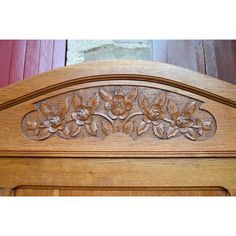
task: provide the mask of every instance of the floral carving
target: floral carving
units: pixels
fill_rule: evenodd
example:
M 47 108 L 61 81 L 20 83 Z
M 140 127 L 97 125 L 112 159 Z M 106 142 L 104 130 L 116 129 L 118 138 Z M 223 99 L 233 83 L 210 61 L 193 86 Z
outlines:
M 161 123 L 161 120 L 164 118 L 165 114 L 163 110 L 162 109 L 165 102 L 165 93 L 161 92 L 154 100 L 152 103 L 149 103 L 143 93 L 140 93 L 138 101 L 139 107 L 142 108 L 144 116 L 142 121 L 141 121 L 137 130 L 137 134 L 140 135 L 145 132 L 149 129 L 151 125 L 150 126 L 151 122 L 153 126 L 153 131 L 156 136 L 162 139 L 164 138 L 164 127 Z
M 29 138 L 35 140 L 43 140 L 55 135 L 62 138 L 67 139 L 77 138 L 89 136 L 94 136 L 100 138 L 116 133 L 123 133 L 132 137 L 134 140 L 145 135 L 158 139 L 170 139 L 182 136 L 193 141 L 206 139 L 214 135 L 216 128 L 216 124 L 212 115 L 206 111 L 200 109 L 201 102 L 168 92 L 160 90 L 152 90 L 151 96 L 147 94 L 148 90 L 141 87 L 139 89 L 131 86 L 126 86 L 126 89 L 116 86 L 111 87 L 94 89 L 92 94 L 88 88 L 86 93 L 79 91 L 73 93 L 55 104 L 50 101 L 45 100 L 35 105 L 38 111 L 32 111 L 23 118 L 22 127 L 23 133 Z
M 74 110 L 71 115 L 72 119 L 75 120 L 77 125 L 80 126 L 85 125 L 86 127 L 87 132 L 91 134 L 92 135 L 96 135 L 97 129 L 97 125 L 93 119 L 93 116 L 96 109 L 99 105 L 100 101 L 98 94 L 95 95 L 95 97 L 89 99 L 88 103 L 86 104 L 83 103 L 82 98 L 80 95 L 77 95 L 75 94 L 72 99 L 72 106 L 74 109 Z
M 128 115 L 133 106 L 132 102 L 134 101 L 137 96 L 137 88 L 130 92 L 125 95 L 124 96 L 124 92 L 120 89 L 118 88 L 114 90 L 114 95 L 108 93 L 104 90 L 102 89 L 100 90 L 100 94 L 104 101 L 106 101 L 105 105 L 105 109 L 108 110 L 108 115 L 113 119 L 117 119 L 117 118 L 121 119 L 125 119 Z

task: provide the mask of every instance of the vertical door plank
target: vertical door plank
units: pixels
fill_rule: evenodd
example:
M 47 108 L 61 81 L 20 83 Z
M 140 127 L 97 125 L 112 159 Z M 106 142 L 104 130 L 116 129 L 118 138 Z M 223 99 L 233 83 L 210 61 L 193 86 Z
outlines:
M 28 40 L 27 42 L 26 55 L 25 60 L 24 75 L 24 79 L 30 78 L 31 77 L 37 74 L 38 74 L 40 50 L 40 40 Z
M 13 43 L 13 40 L 0 40 L 0 87 L 4 87 L 4 86 L 8 85 L 9 78 L 11 65 L 11 59 Z
M 40 53 L 39 62 L 39 66 L 38 73 L 40 73 L 51 70 L 52 68 L 53 57 L 54 45 L 54 40 L 41 40 Z
M 184 67 L 201 73 L 205 73 L 205 64 L 204 57 L 203 44 L 201 40 L 154 40 L 153 43 L 153 59 L 157 61 L 163 62 L 175 65 Z
M 56 40 L 54 41 L 54 45 L 53 62 L 53 69 L 60 67 L 65 66 L 66 50 L 66 40 Z
M 26 40 L 15 40 L 13 44 L 12 56 L 11 63 L 10 73 L 9 84 L 11 84 L 18 81 L 23 80 L 24 72 L 25 55 L 26 49 Z
M 236 84 L 236 40 L 207 40 L 205 41 L 204 42 L 204 46 L 206 65 L 206 71 L 208 75 L 212 76 L 217 77 L 226 81 Z

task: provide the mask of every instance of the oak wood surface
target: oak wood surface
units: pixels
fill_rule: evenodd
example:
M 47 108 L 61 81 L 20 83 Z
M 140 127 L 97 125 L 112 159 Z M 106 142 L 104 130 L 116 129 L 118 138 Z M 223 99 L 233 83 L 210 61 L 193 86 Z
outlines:
M 178 158 L 162 159 L 108 159 L 101 158 L 97 159 L 77 158 L 0 158 L 0 186 L 6 188 L 31 189 L 25 191 L 31 194 L 38 189 L 40 193 L 40 185 L 43 191 L 44 186 L 48 186 L 41 194 L 48 191 L 50 195 L 52 191 L 62 189 L 73 191 L 79 195 L 79 190 L 86 190 L 95 191 L 94 194 L 102 187 L 111 188 L 110 191 L 119 190 L 125 187 L 131 191 L 135 188 L 140 190 L 140 194 L 145 194 L 145 191 L 150 194 L 150 188 L 156 190 L 166 188 L 167 193 L 175 188 L 178 191 L 184 190 L 186 194 L 194 190 L 199 191 L 208 190 L 217 193 L 219 188 L 223 188 L 234 196 L 236 185 L 236 160 L 233 158 L 218 158 L 214 159 L 200 158 L 186 158 L 182 159 Z M 87 192 L 81 191 L 82 195 Z M 20 192 L 25 190 L 19 190 Z
M 165 64 L 146 61 L 106 61 L 102 62 L 93 62 L 57 69 L 7 87 L 0 90 L 0 186 L 2 195 L 175 195 L 235 195 L 236 183 L 236 126 L 234 121 L 236 117 L 236 86 L 207 76 L 178 67 Z M 51 106 L 64 104 L 63 101 L 73 101 L 72 97 L 76 94 L 80 115 L 77 119 L 81 119 L 81 114 L 93 115 L 89 102 L 95 111 L 98 106 L 98 95 L 100 100 L 108 98 L 110 104 L 114 97 L 125 100 L 128 111 L 132 108 L 131 102 L 136 102 L 136 107 L 140 106 L 136 99 L 141 99 L 141 91 L 148 99 L 144 104 L 143 115 L 150 120 L 145 121 L 150 124 L 154 114 L 160 116 L 161 112 L 167 112 L 179 111 L 167 119 L 169 127 L 177 127 L 180 117 L 181 110 L 185 109 L 185 116 L 192 128 L 192 113 L 199 109 L 200 119 L 211 119 L 211 130 L 216 130 L 204 139 L 194 141 L 183 136 L 167 138 L 158 138 L 151 133 L 142 136 L 134 140 L 127 133 L 115 132 L 104 138 L 99 137 L 94 131 L 93 136 L 79 135 L 70 139 L 60 137 L 55 135 L 40 141 L 36 141 L 27 136 L 24 129 L 24 119 L 34 111 L 41 112 L 46 116 L 56 111 L 44 104 L 49 101 Z M 113 108 L 107 108 L 120 117 L 114 118 L 114 114 L 108 119 L 121 120 L 120 116 L 125 112 L 120 110 L 112 103 Z M 158 113 L 149 113 L 152 106 L 147 104 L 154 103 Z M 78 125 L 89 125 L 93 123 L 83 123 L 79 120 Z M 67 112 L 67 105 L 63 105 L 61 109 Z M 83 132 L 91 133 L 93 126 Z M 120 94 L 118 87 L 121 87 L 125 95 Z M 84 98 L 82 103 L 78 97 L 79 93 Z M 60 132 L 52 127 L 50 132 Z M 154 126 L 160 121 L 154 119 Z M 73 129 L 77 132 L 78 128 L 75 124 Z M 45 119 L 58 119 L 53 116 Z M 196 130 L 203 126 L 195 125 Z M 42 127 L 49 133 L 49 128 Z M 155 95 L 159 99 L 154 102 Z M 132 125 L 127 129 L 132 131 Z
M 75 157 L 177 157 L 234 157 L 236 154 L 235 144 L 236 136 L 236 132 L 234 119 L 236 118 L 236 94 L 234 85 L 177 67 L 164 64 L 142 61 L 109 61 L 101 62 L 86 63 L 75 66 L 70 66 L 45 73 L 23 82 L 4 88 L 0 92 L 0 115 L 0 132 L 1 142 L 0 144 L 1 156 L 21 156 L 62 157 L 66 156 Z M 160 89 L 198 100 L 203 102 L 201 108 L 211 113 L 216 121 L 217 130 L 214 136 L 204 141 L 192 141 L 182 138 L 167 140 L 152 139 L 144 136 L 134 142 L 129 136 L 121 134 L 112 135 L 102 140 L 95 137 L 68 140 L 55 137 L 46 140 L 38 141 L 31 140 L 24 136 L 21 125 L 23 117 L 34 109 L 32 105 L 47 98 L 72 91 L 89 88 L 109 86 L 126 85 L 137 87 L 143 86 L 147 88 L 146 91 L 150 88 Z M 196 77 L 200 77 L 202 82 L 200 84 Z

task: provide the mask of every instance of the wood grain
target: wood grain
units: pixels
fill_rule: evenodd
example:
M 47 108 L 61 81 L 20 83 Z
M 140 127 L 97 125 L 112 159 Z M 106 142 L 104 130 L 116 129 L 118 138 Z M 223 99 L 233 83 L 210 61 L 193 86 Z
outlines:
M 209 188 L 192 187 L 184 188 L 159 188 L 141 187 L 137 188 L 133 187 L 90 187 L 82 187 L 78 188 L 62 187 L 57 188 L 53 187 L 34 187 L 20 187 L 13 190 L 14 196 L 227 196 L 228 194 L 226 190 L 222 188 L 213 187 Z
M 143 61 L 125 61 L 85 62 L 79 65 L 62 68 L 42 74 L 0 90 L 0 186 L 2 195 L 80 195 L 146 195 L 235 195 L 236 183 L 236 128 L 235 124 L 236 114 L 236 87 L 231 84 L 197 73 L 178 67 L 165 64 Z M 32 116 L 37 109 L 49 122 L 44 123 L 53 133 L 57 127 L 60 131 L 65 129 L 54 124 L 60 120 L 55 116 L 58 112 L 63 121 L 63 115 L 69 111 L 67 106 L 73 102 L 75 105 L 72 112 L 76 112 L 76 116 L 68 115 L 77 119 L 80 126 L 83 119 L 87 126 L 92 124 L 91 117 L 95 110 L 104 116 L 106 110 L 114 115 L 108 119 L 117 120 L 122 120 L 123 113 L 131 112 L 133 106 L 142 108 L 148 124 L 167 112 L 172 116 L 164 118 L 174 120 L 170 122 L 172 127 L 176 127 L 184 122 L 193 125 L 189 120 L 194 119 L 193 114 L 197 109 L 202 120 L 214 119 L 214 132 L 204 140 L 193 141 L 193 138 L 178 137 L 165 140 L 157 129 L 152 135 L 161 137 L 153 138 L 150 133 L 136 140 L 132 139 L 130 131 L 136 125 L 125 127 L 125 132 L 120 132 L 120 126 L 115 126 L 117 131 L 105 137 L 98 137 L 85 135 L 81 138 L 60 138 L 56 135 L 40 141 L 35 141 L 26 136 L 23 129 L 25 117 Z M 95 134 L 96 125 L 85 129 L 91 134 Z M 97 111 L 98 105 L 98 99 L 104 100 L 101 110 Z M 197 122 L 194 126 L 198 125 L 202 122 Z M 72 95 L 76 93 L 76 98 Z
M 46 186 L 49 192 L 56 189 L 67 189 L 77 191 L 84 190 L 93 191 L 101 191 L 100 187 L 110 188 L 113 187 L 112 191 L 116 190 L 121 191 L 123 187 L 132 191 L 140 189 L 140 194 L 145 194 L 145 189 L 150 195 L 150 188 L 158 191 L 158 188 L 168 191 L 174 188 L 178 191 L 191 191 L 196 190 L 201 191 L 205 190 L 218 192 L 218 187 L 225 189 L 232 194 L 236 194 L 230 190 L 236 188 L 236 162 L 235 158 L 191 158 L 141 159 L 134 159 L 91 158 L 2 158 L 0 160 L 0 186 L 7 188 L 18 188 L 35 189 L 39 188 Z M 32 190 L 28 190 L 29 194 L 35 192 Z

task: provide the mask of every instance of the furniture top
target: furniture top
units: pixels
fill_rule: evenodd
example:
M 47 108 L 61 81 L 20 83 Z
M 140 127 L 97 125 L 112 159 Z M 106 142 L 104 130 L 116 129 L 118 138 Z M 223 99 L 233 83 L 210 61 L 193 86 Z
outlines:
M 172 65 L 148 61 L 124 61 L 111 61 L 89 62 L 61 68 L 38 75 L 0 90 L 0 146 L 1 156 L 9 156 L 78 157 L 196 157 L 236 157 L 236 125 L 234 121 L 236 117 L 236 86 L 218 79 L 214 78 Z

